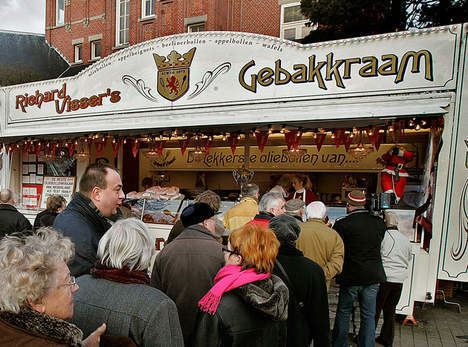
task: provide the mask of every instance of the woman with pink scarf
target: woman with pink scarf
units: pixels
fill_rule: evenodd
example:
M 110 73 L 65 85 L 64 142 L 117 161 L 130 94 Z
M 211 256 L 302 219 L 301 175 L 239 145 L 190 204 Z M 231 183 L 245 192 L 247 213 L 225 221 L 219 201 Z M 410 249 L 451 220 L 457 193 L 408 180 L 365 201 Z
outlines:
M 279 277 L 271 274 L 279 248 L 279 242 L 271 229 L 267 229 L 251 224 L 230 233 L 228 246 L 224 249 L 224 253 L 226 265 L 219 270 L 214 280 L 215 284 L 199 302 L 199 313 L 196 331 L 193 338 L 192 345 L 197 346 L 284 346 L 286 342 L 286 325 L 288 306 L 288 289 Z

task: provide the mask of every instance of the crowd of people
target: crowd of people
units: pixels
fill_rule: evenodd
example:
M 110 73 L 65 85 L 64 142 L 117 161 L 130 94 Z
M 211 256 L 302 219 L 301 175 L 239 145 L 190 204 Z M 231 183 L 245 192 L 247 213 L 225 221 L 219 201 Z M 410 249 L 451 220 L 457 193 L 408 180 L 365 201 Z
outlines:
M 375 340 L 387 347 L 393 344 L 395 308 L 399 299 L 411 256 L 410 242 L 398 229 L 398 216 L 390 211 L 382 219 L 365 209 L 366 197 L 362 191 L 354 190 L 347 195 L 347 215 L 330 224 L 327 217 L 327 208 L 312 191 L 306 174 L 293 177 L 291 191 L 286 180 L 261 196 L 259 186 L 253 183 L 243 185 L 239 203 L 218 217 L 221 199 L 213 191 L 205 191 L 181 212 L 179 220 L 174 226 L 164 248 L 156 255 L 147 226 L 136 218 L 115 218 L 124 198 L 119 172 L 109 165 L 93 164 L 87 167 L 81 178 L 78 191 L 67 206 L 62 197 L 51 197 L 46 211 L 38 215 L 34 228 L 16 209 L 12 192 L 4 189 L 0 195 L 0 346 L 293 346 L 348 346 L 349 322 L 355 300 L 359 303 L 361 318 L 358 346 L 375 346 Z M 340 287 L 336 318 L 331 332 L 327 293 L 334 278 Z M 379 335 L 375 336 L 376 324 L 383 309 L 384 322 Z

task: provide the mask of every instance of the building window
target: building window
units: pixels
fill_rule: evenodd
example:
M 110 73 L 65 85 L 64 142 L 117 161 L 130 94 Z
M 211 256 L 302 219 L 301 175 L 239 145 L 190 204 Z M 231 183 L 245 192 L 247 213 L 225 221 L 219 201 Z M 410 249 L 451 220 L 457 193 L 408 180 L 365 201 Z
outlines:
M 118 46 L 125 45 L 129 43 L 129 30 L 130 8 L 130 0 L 116 0 L 116 21 L 117 19 L 116 28 L 116 45 Z
M 198 32 L 205 31 L 205 23 L 194 23 L 196 24 L 187 25 L 187 32 Z
M 79 44 L 74 45 L 74 61 L 75 63 L 79 63 L 82 62 L 82 45 L 81 43 Z
M 142 18 L 154 16 L 155 12 L 155 0 L 142 0 L 142 14 L 141 16 Z
M 56 26 L 64 25 L 64 21 L 65 5 L 65 0 L 56 0 Z
M 308 35 L 313 27 L 307 24 L 309 21 L 302 15 L 300 6 L 300 2 L 285 4 L 281 6 L 281 22 L 280 24 L 281 28 L 280 37 L 285 39 L 292 40 L 299 40 L 303 38 Z
M 94 40 L 96 41 L 91 41 L 90 45 L 91 51 L 91 59 L 99 59 L 101 56 L 101 41 L 99 40 Z

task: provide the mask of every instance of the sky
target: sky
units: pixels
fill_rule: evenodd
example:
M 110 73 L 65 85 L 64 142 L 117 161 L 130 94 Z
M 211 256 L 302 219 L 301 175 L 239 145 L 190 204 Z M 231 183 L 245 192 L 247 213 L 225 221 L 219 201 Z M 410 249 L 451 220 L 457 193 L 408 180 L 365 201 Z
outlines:
M 45 0 L 0 0 L 0 30 L 6 30 L 26 32 L 39 33 L 45 34 Z

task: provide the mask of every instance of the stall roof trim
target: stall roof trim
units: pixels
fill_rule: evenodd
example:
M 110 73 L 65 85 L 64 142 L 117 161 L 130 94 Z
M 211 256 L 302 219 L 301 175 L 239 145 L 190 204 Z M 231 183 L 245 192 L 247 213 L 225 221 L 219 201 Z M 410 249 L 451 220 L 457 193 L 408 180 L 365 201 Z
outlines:
M 418 114 L 430 114 L 441 113 L 440 92 L 450 92 L 456 88 L 461 31 L 466 29 L 461 24 L 412 32 L 396 33 L 306 45 L 255 34 L 224 32 L 193 33 L 163 37 L 142 43 L 117 52 L 99 61 L 73 77 L 7 87 L 0 89 L 1 137 L 54 133 L 68 133 L 80 131 L 98 131 L 214 124 L 247 123 L 280 120 L 291 117 L 295 122 L 312 118 L 369 117 L 401 114 L 398 106 L 390 107 L 386 104 L 372 106 L 367 100 L 381 96 L 432 93 L 430 105 L 419 105 Z M 355 113 L 342 111 L 341 104 L 364 97 L 370 108 L 358 108 Z M 330 109 L 321 111 L 326 104 Z M 306 110 L 297 109 L 302 104 Z

